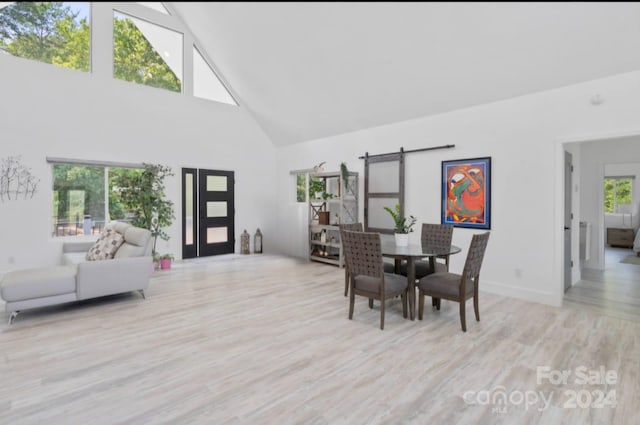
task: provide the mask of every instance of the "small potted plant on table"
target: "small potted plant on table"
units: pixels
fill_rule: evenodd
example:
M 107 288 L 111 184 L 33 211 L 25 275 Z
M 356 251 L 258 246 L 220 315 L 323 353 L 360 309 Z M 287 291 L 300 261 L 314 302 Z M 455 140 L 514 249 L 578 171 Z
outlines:
M 388 207 L 383 207 L 392 217 L 394 221 L 394 228 L 396 244 L 398 246 L 408 246 L 408 234 L 413 231 L 413 227 L 417 220 L 414 216 L 410 215 L 408 218 L 402 215 L 400 211 L 400 204 L 396 204 L 394 210 Z

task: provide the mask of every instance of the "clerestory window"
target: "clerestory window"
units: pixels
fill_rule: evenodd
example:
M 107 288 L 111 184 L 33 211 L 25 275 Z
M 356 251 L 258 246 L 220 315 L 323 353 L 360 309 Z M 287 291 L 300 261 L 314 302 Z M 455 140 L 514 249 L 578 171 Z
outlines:
M 201 48 L 197 47 L 194 38 L 185 25 L 160 2 L 112 3 L 113 41 L 113 78 L 180 93 L 184 92 L 184 78 L 191 79 L 193 90 L 192 96 L 237 106 L 237 102 L 216 72 Z M 92 51 L 92 32 L 96 30 L 100 34 L 108 29 L 100 26 L 91 27 L 91 14 L 112 13 L 103 8 L 91 8 L 90 2 L 0 2 L 0 53 L 41 61 L 63 67 L 87 72 L 91 71 L 91 55 L 105 55 L 100 51 Z M 168 18 L 158 19 L 164 26 L 149 21 L 155 12 L 163 14 Z M 185 63 L 185 48 L 193 49 L 190 64 Z M 143 13 L 134 4 L 154 10 L 151 14 Z M 105 22 L 99 17 L 94 17 L 97 22 Z M 145 15 L 143 19 L 137 15 Z
M 91 66 L 90 61 L 90 3 L 86 2 L 14 2 L 0 5 L 0 51 L 19 57 L 52 64 L 66 68 L 88 72 Z
M 183 35 L 179 33 L 122 13 L 114 12 L 113 25 L 113 37 L 114 77 L 118 79 L 164 89 L 176 92 L 182 92 Z

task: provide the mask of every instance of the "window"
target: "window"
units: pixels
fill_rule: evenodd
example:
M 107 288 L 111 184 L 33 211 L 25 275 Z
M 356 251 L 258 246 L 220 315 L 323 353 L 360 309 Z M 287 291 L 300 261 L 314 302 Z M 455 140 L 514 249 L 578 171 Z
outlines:
M 605 213 L 630 213 L 631 211 L 632 200 L 633 178 L 631 177 L 605 177 L 604 182 L 604 209 Z
M 113 25 L 113 78 L 183 94 L 184 79 L 191 79 L 193 87 L 193 96 L 235 106 L 239 106 L 227 87 L 214 71 L 202 50 L 198 50 L 193 43 L 194 37 L 180 18 L 171 15 L 161 2 L 129 2 L 113 3 L 113 8 L 96 8 L 92 11 L 90 2 L 0 2 L 0 53 L 39 61 L 87 72 L 91 72 L 91 56 L 104 57 L 106 52 L 92 51 L 92 35 L 99 39 L 110 29 L 100 25 L 92 28 L 90 24 L 92 13 L 97 21 L 101 22 L 105 19 L 110 19 Z M 194 49 L 191 64 L 184 65 L 185 48 Z M 153 21 L 154 16 L 164 26 L 136 17 L 136 12 Z M 147 14 L 140 6 L 148 8 Z
M 90 71 L 90 4 L 86 2 L 15 2 L 4 6 L 0 6 L 0 49 L 12 55 L 52 64 L 71 69 Z
M 296 201 L 299 202 L 306 202 L 307 200 L 306 195 L 305 197 L 306 191 L 306 178 L 307 174 L 305 173 L 301 173 L 296 175 Z
M 166 15 L 169 15 L 169 13 L 162 3 L 160 2 L 137 2 L 137 4 L 141 5 L 146 7 L 157 11 Z
M 107 222 L 111 220 L 129 221 L 130 219 L 119 194 L 119 185 L 129 177 L 142 173 L 142 169 L 92 165 L 53 163 L 53 236 L 63 236 L 91 234 L 99 233 Z
M 207 63 L 196 47 L 194 45 L 193 52 L 193 70 L 194 96 L 206 99 L 225 103 L 236 106 L 238 105 L 228 91 Z
M 125 14 L 114 12 L 113 25 L 113 35 L 114 78 L 169 90 L 180 93 L 182 89 L 183 38 L 182 34 Z
M 307 176 L 310 174 L 306 172 L 304 173 L 295 173 L 296 179 L 296 202 L 306 202 L 310 199 L 316 199 L 321 197 L 323 192 L 325 192 L 325 180 L 311 175 L 308 180 L 309 183 L 307 191 Z M 319 193 L 319 197 L 315 195 Z

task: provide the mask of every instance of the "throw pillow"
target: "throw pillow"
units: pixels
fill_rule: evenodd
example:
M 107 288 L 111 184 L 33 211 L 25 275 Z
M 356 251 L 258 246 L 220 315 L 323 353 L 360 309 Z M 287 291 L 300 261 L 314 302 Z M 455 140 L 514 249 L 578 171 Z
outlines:
M 86 255 L 86 260 L 91 261 L 113 259 L 115 254 L 120 246 L 124 243 L 124 236 L 112 229 L 106 229 L 99 238 Z

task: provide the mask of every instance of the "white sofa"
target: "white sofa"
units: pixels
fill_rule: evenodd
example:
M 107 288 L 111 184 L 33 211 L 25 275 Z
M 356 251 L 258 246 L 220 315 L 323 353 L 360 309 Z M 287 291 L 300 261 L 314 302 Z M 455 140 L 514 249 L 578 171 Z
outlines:
M 113 259 L 94 261 L 86 261 L 86 254 L 95 242 L 67 242 L 63 243 L 62 265 L 35 269 L 20 270 L 7 273 L 0 283 L 0 295 L 6 302 L 5 310 L 10 314 L 9 324 L 13 323 L 18 313 L 22 310 L 81 300 L 132 291 L 140 291 L 145 298 L 144 290 L 148 288 L 153 265 L 151 252 L 153 242 L 150 230 L 138 228 L 124 222 L 112 222 L 105 228 L 110 228 L 124 236 L 124 242 L 116 251 Z

